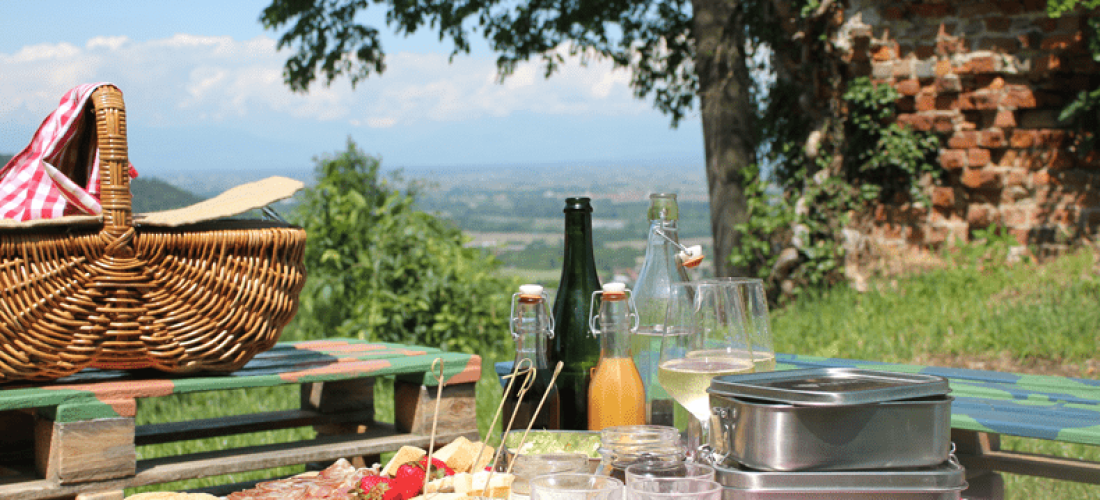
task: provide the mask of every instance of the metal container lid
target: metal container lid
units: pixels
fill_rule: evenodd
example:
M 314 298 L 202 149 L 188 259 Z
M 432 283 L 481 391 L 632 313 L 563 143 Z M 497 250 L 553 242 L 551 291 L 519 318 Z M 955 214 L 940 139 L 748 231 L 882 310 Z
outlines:
M 707 393 L 734 398 L 748 398 L 795 405 L 816 406 L 834 406 L 866 404 L 946 395 L 951 390 L 945 378 L 933 375 L 901 373 L 844 368 L 812 368 L 722 376 L 713 378 Z
M 947 461 L 937 466 L 920 468 L 841 471 L 818 471 L 780 472 L 760 471 L 744 468 L 715 465 L 716 481 L 728 488 L 751 491 L 841 493 L 848 492 L 925 492 L 961 490 L 966 488 L 965 469 L 952 457 Z

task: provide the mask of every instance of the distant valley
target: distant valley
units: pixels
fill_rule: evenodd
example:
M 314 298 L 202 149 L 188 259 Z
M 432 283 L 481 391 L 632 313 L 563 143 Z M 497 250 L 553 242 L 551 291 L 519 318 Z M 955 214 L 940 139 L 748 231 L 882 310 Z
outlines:
M 680 209 L 680 237 L 685 244 L 701 244 L 708 252 L 711 246 L 706 184 L 702 165 L 682 165 L 597 163 L 588 165 L 537 165 L 441 167 L 408 167 L 399 172 L 405 182 L 415 181 L 420 188 L 416 197 L 419 208 L 456 223 L 470 238 L 468 244 L 489 251 L 501 259 L 505 272 L 554 286 L 561 266 L 564 198 L 576 196 L 590 196 L 594 209 L 593 218 L 594 252 L 601 279 L 632 282 L 643 258 L 647 225 L 648 194 L 661 191 L 678 193 Z M 278 174 L 311 183 L 313 171 L 304 168 L 261 171 L 200 171 L 162 175 L 144 172 L 132 182 L 135 213 L 182 207 L 216 195 L 232 187 Z M 294 211 L 294 199 L 276 205 L 276 210 L 286 216 Z M 713 266 L 704 266 L 702 274 L 709 274 Z

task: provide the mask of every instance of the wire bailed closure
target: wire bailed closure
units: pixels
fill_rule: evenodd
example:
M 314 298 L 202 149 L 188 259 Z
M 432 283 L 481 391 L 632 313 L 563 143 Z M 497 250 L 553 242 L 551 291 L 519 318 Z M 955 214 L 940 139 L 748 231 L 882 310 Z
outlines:
M 23 227 L 0 230 L 0 381 L 57 379 L 88 367 L 115 369 L 151 368 L 176 373 L 237 370 L 256 354 L 274 346 L 282 330 L 296 312 L 306 272 L 302 263 L 306 237 L 303 228 L 265 221 L 222 220 L 177 227 L 133 227 L 125 112 L 121 91 L 112 86 L 102 86 L 92 94 L 100 159 L 102 227 L 55 226 Z

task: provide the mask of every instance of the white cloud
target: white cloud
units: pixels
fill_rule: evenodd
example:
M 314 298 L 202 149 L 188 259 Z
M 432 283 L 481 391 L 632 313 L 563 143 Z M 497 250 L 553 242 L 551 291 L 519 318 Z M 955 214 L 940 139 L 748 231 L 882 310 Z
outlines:
M 122 36 L 115 37 L 96 37 L 89 40 L 85 46 L 88 50 L 94 50 L 98 48 L 105 48 L 109 50 L 118 50 L 123 45 L 129 42 L 128 37 Z
M 30 45 L 12 54 L 0 54 L 0 94 L 7 98 L 0 102 L 0 123 L 35 121 L 34 126 L 51 111 L 67 89 L 84 82 L 111 81 L 124 90 L 130 109 L 139 109 L 149 123 L 164 125 L 235 121 L 287 119 L 327 122 L 337 120 L 380 128 L 429 122 L 450 122 L 511 115 L 518 112 L 561 115 L 635 115 L 651 111 L 650 104 L 633 99 L 626 70 L 614 70 L 609 62 L 595 60 L 582 68 L 579 57 L 561 51 L 567 60 L 561 71 L 549 79 L 543 78 L 544 67 L 538 62 L 523 63 L 503 84 L 498 83 L 494 58 L 461 56 L 449 65 L 446 54 L 390 53 L 385 75 L 370 77 L 353 90 L 345 77 L 327 87 L 319 83 L 306 95 L 291 93 L 282 81 L 282 66 L 288 53 L 276 51 L 276 41 L 265 36 L 242 41 L 226 36 L 213 37 L 178 34 L 168 38 L 138 42 L 125 37 L 94 37 L 80 47 L 67 43 Z

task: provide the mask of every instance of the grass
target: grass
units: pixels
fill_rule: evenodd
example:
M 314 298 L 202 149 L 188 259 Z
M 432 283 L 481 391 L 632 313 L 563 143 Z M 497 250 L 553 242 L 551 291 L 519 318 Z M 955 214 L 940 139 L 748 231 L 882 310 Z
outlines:
M 773 311 L 772 324 L 777 351 L 815 355 L 902 362 L 925 363 L 934 360 L 1009 359 L 1013 366 L 1027 367 L 1035 365 L 1062 367 L 1068 374 L 1097 378 L 1080 368 L 1095 357 L 1100 316 L 1100 282 L 1092 252 L 1082 251 L 1043 264 L 991 265 L 962 265 L 933 270 L 920 275 L 874 281 L 871 291 L 862 294 L 842 286 L 826 292 L 806 294 L 787 307 Z M 222 409 L 237 413 L 293 408 L 299 404 L 296 386 L 175 396 L 139 401 L 138 424 L 177 421 L 227 414 Z M 299 439 L 312 436 L 312 429 L 304 428 L 138 448 L 141 458 Z M 1100 486 L 1073 483 L 1005 474 L 1006 499 L 1052 498 L 1100 499 Z M 1001 442 L 1004 449 L 1100 461 L 1100 447 L 1068 444 L 1007 437 Z M 483 436 L 502 393 L 491 363 L 500 359 L 484 359 L 482 380 L 478 384 L 477 412 Z M 301 472 L 301 467 L 170 484 L 147 489 L 185 489 Z M 392 388 L 384 381 L 379 381 L 376 394 L 378 420 L 389 421 L 392 417 Z

